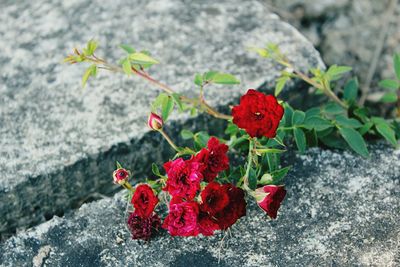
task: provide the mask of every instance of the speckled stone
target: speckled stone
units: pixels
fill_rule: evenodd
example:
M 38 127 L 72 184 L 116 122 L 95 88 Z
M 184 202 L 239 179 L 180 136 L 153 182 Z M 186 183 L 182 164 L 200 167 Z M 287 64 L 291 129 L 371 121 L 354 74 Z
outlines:
M 262 46 L 268 42 L 276 42 L 295 64 L 302 69 L 323 64 L 313 46 L 293 27 L 283 22 L 257 1 L 185 1 L 181 0 L 91 1 L 76 0 L 72 1 L 53 0 L 49 1 L 7 1 L 1 3 L 0 30 L 0 199 L 0 233 L 5 233 L 38 223 L 92 198 L 98 192 L 109 194 L 115 189 L 109 182 L 116 158 L 134 170 L 135 176 L 150 172 L 149 162 L 154 160 L 160 162 L 169 155 L 166 147 L 155 134 L 149 134 L 145 125 L 150 103 L 159 91 L 149 84 L 136 78 L 100 72 L 97 79 L 89 82 L 87 90 L 82 90 L 79 83 L 85 67 L 61 64 L 63 57 L 76 46 L 81 47 L 91 38 L 99 40 L 100 46 L 98 54 L 116 62 L 125 54 L 117 45 L 123 43 L 130 44 L 138 49 L 148 49 L 162 63 L 149 71 L 153 76 L 182 92 L 194 95 L 192 81 L 195 73 L 213 69 L 232 73 L 241 78 L 242 86 L 218 86 L 207 88 L 206 97 L 214 106 L 223 106 L 234 101 L 248 88 L 255 88 L 272 82 L 279 74 L 279 68 L 247 51 L 246 45 Z M 188 118 L 181 116 L 181 122 Z
M 47 266 L 248 266 L 399 266 L 400 262 L 399 246 L 400 224 L 400 151 L 379 144 L 370 147 L 371 159 L 366 160 L 347 152 L 336 152 L 317 149 L 313 149 L 304 155 L 293 156 L 291 161 L 293 168 L 286 180 L 287 197 L 284 201 L 276 220 L 269 220 L 258 207 L 251 203 L 247 217 L 239 221 L 230 231 L 212 237 L 180 238 L 172 238 L 163 231 L 148 243 L 132 241 L 124 224 L 125 203 L 121 192 L 114 197 L 83 205 L 78 211 L 63 218 L 56 217 L 41 225 L 11 238 L 0 246 L 0 266 L 23 266 L 31 264 L 33 258 L 37 259 L 50 248 L 50 252 L 43 262 Z

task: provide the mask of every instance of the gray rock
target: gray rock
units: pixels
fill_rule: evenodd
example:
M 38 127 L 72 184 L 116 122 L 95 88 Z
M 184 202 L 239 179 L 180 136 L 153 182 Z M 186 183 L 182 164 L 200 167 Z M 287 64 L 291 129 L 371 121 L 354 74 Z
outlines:
M 138 242 L 131 239 L 124 225 L 125 219 L 125 205 L 120 192 L 115 197 L 84 205 L 74 214 L 61 218 L 57 217 L 35 228 L 12 237 L 0 246 L 0 265 L 5 266 L 29 265 L 34 257 L 50 247 L 50 253 L 44 261 L 46 266 L 299 266 L 400 266 L 399 244 L 398 239 L 400 235 L 400 151 L 381 145 L 375 145 L 371 148 L 371 160 L 366 160 L 347 152 L 335 152 L 317 149 L 313 149 L 304 155 L 295 155 L 291 161 L 293 168 L 286 180 L 287 197 L 276 220 L 268 220 L 261 210 L 251 203 L 247 216 L 239 221 L 230 231 L 212 237 L 180 238 L 172 238 L 163 231 L 148 243 Z
M 384 28 L 384 21 L 388 20 L 389 25 L 387 30 L 386 37 L 383 41 L 383 48 L 378 59 L 370 89 L 376 96 L 382 96 L 377 92 L 383 92 L 383 88 L 379 88 L 378 81 L 382 79 L 394 78 L 392 59 L 394 53 L 400 51 L 400 34 L 398 30 L 400 26 L 400 2 L 395 1 L 392 17 L 388 17 L 387 12 L 390 7 L 391 0 L 380 1 L 370 0 L 357 1 L 341 0 L 321 0 L 317 1 L 307 0 L 265 0 L 264 2 L 284 19 L 300 30 L 307 38 L 311 40 L 321 53 L 324 62 L 328 65 L 338 64 L 352 66 L 353 72 L 360 80 L 361 84 L 365 83 L 377 45 L 382 41 L 379 37 Z
M 279 68 L 247 51 L 246 45 L 262 46 L 268 42 L 276 42 L 300 69 L 323 64 L 312 45 L 299 32 L 255 1 L 182 1 L 178 0 L 160 1 L 74 1 L 49 1 L 7 1 L 1 3 L 0 37 L 0 148 L 0 233 L 5 233 L 43 221 L 96 197 L 97 192 L 109 194 L 116 190 L 110 183 L 110 175 L 116 159 L 133 169 L 135 176 L 150 172 L 149 162 L 154 161 L 160 162 L 168 157 L 169 151 L 155 134 L 149 134 L 145 126 L 150 101 L 160 92 L 149 84 L 138 79 L 101 72 L 96 80 L 90 82 L 86 90 L 80 89 L 80 82 L 84 67 L 61 65 L 62 57 L 71 52 L 73 46 L 82 46 L 91 38 L 99 40 L 101 45 L 99 54 L 117 62 L 125 53 L 117 47 L 121 43 L 131 44 L 136 48 L 149 50 L 163 63 L 150 70 L 151 74 L 182 92 L 194 95 L 192 81 L 195 73 L 213 69 L 237 74 L 242 80 L 241 86 L 208 88 L 206 95 L 212 105 L 223 106 L 234 101 L 248 88 L 255 88 L 272 81 L 279 75 Z M 178 129 L 172 120 L 170 129 Z

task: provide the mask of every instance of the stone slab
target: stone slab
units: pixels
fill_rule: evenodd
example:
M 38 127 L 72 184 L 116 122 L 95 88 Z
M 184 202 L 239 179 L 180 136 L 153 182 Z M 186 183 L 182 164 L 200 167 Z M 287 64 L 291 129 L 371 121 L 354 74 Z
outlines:
M 179 238 L 172 238 L 164 232 L 147 243 L 132 241 L 124 225 L 124 217 L 125 203 L 120 192 L 114 197 L 83 205 L 76 213 L 67 215 L 63 218 L 57 217 L 33 229 L 19 234 L 0 245 L 0 266 L 24 266 L 43 258 L 43 253 L 47 255 L 41 263 L 47 266 L 209 266 L 399 266 L 400 262 L 399 243 L 400 227 L 400 151 L 381 144 L 370 146 L 371 160 L 366 160 L 350 153 L 313 149 L 304 155 L 294 155 L 290 161 L 294 165 L 286 181 L 288 193 L 277 219 L 272 221 L 266 218 L 262 211 L 252 204 L 247 216 L 226 233 L 220 233 L 213 237 Z
M 100 41 L 99 55 L 117 61 L 125 54 L 117 46 L 122 43 L 130 44 L 137 48 L 150 50 L 162 64 L 153 68 L 150 74 L 183 92 L 193 92 L 192 80 L 196 71 L 218 70 L 237 74 L 243 82 L 240 86 L 210 88 L 205 94 L 213 105 L 219 106 L 232 102 L 248 88 L 255 88 L 272 81 L 279 73 L 279 68 L 247 51 L 246 45 L 262 46 L 268 42 L 279 43 L 282 49 L 299 68 L 322 65 L 319 55 L 308 41 L 296 30 L 273 14 L 257 1 L 185 1 L 181 0 L 93 1 L 74 0 L 68 1 L 55 0 L 51 1 L 7 1 L 1 3 L 0 30 L 0 185 L 0 233 L 5 233 L 36 224 L 92 198 L 97 192 L 106 193 L 116 189 L 110 185 L 110 174 L 117 159 L 134 169 L 136 175 L 149 171 L 148 162 L 155 160 L 160 162 L 167 152 L 163 143 L 146 129 L 145 124 L 151 99 L 159 93 L 152 86 L 136 78 L 100 72 L 99 77 L 90 83 L 86 90 L 80 89 L 80 81 L 84 68 L 61 64 L 62 58 L 75 46 L 83 46 L 91 37 Z

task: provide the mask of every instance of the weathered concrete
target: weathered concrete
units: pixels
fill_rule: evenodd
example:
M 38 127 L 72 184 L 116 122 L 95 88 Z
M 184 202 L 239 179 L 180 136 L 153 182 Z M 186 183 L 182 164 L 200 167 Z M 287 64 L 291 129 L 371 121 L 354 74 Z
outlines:
M 280 71 L 268 61 L 258 60 L 256 55 L 245 51 L 248 45 L 262 46 L 268 42 L 278 43 L 294 64 L 303 69 L 321 64 L 319 55 L 308 41 L 291 26 L 281 21 L 257 1 L 182 1 L 178 0 L 158 1 L 139 0 L 135 1 L 55 1 L 9 1 L 1 3 L 0 30 L 0 148 L 0 234 L 40 222 L 79 204 L 95 192 L 109 193 L 116 188 L 111 187 L 110 176 L 116 159 L 133 168 L 136 174 L 150 171 L 148 162 L 165 158 L 166 149 L 154 135 L 146 135 L 148 131 L 145 126 L 150 101 L 158 92 L 148 84 L 135 78 L 101 72 L 98 78 L 90 83 L 84 92 L 79 86 L 84 67 L 61 65 L 62 58 L 75 46 L 82 46 L 90 38 L 98 39 L 100 43 L 99 55 L 116 61 L 125 54 L 117 47 L 121 43 L 131 44 L 136 48 L 149 50 L 163 63 L 150 71 L 154 76 L 176 88 L 180 93 L 193 90 L 192 82 L 195 72 L 213 69 L 229 72 L 238 75 L 242 81 L 242 86 L 208 88 L 206 95 L 213 105 L 221 106 L 234 100 L 248 88 L 257 87 L 266 82 L 271 82 Z
M 265 218 L 261 210 L 252 205 L 247 216 L 231 229 L 222 242 L 223 233 L 207 238 L 172 238 L 163 232 L 148 243 L 141 243 L 131 240 L 124 224 L 124 215 L 125 205 L 120 192 L 115 197 L 84 205 L 74 214 L 67 215 L 63 218 L 56 217 L 40 226 L 11 238 L 0 246 L 0 266 L 19 266 L 31 264 L 36 255 L 35 261 L 48 254 L 42 262 L 47 266 L 257 266 L 399 266 L 400 262 L 399 244 L 400 232 L 400 150 L 395 151 L 383 145 L 376 145 L 371 148 L 371 160 L 366 160 L 347 152 L 336 152 L 314 149 L 303 155 L 296 155 L 293 160 L 294 167 L 287 179 L 287 197 L 282 206 L 277 220 L 272 221 Z

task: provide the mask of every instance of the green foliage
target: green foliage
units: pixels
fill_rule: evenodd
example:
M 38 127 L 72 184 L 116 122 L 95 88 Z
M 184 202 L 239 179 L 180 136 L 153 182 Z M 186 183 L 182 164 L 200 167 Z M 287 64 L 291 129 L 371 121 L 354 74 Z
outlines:
M 346 100 L 348 104 L 352 105 L 353 104 L 354 104 L 357 98 L 358 92 L 358 86 L 359 88 L 358 80 L 355 78 L 348 80 L 344 88 L 344 100 Z
M 148 64 L 152 65 L 157 64 L 159 64 L 159 62 L 146 53 L 142 52 L 135 52 L 131 54 L 129 54 L 129 61 L 130 59 L 131 63 L 141 65 Z
M 294 136 L 295 140 L 298 150 L 302 153 L 304 153 L 306 149 L 306 139 L 305 134 L 303 130 L 299 128 L 294 128 Z
M 125 44 L 121 44 L 120 46 L 123 50 L 129 54 L 135 53 L 137 51 L 132 47 L 130 46 Z
M 87 44 L 86 48 L 83 49 L 83 54 L 86 56 L 92 56 L 97 48 L 98 46 L 98 42 L 94 41 L 95 40 L 90 40 Z
M 394 55 L 393 62 L 394 67 L 396 76 L 399 81 L 400 79 L 400 53 L 398 53 Z
M 161 176 L 158 166 L 154 163 L 152 163 L 152 170 L 153 174 L 157 176 Z
M 194 136 L 193 132 L 189 131 L 190 130 L 183 129 L 180 134 L 181 134 L 181 137 L 185 140 L 186 140 L 194 138 Z
M 281 93 L 284 88 L 285 84 L 290 80 L 290 74 L 286 72 L 282 72 L 282 74 L 278 79 L 277 77 L 276 83 L 274 95 L 277 96 Z
M 162 119 L 163 117 L 164 122 L 167 121 L 169 116 L 173 110 L 175 103 L 173 97 L 165 93 L 162 93 L 153 101 L 152 106 L 152 112 L 156 113 L 157 114 L 161 114 Z
M 202 76 L 201 74 L 196 74 L 194 79 L 194 83 L 199 86 L 202 86 L 206 84 L 214 84 L 229 85 L 240 84 L 240 81 L 234 76 L 230 74 L 214 71 L 207 71 L 209 72 L 205 72 Z
M 82 78 L 82 87 L 85 87 L 86 84 L 90 76 L 91 77 L 95 77 L 97 74 L 97 66 L 93 64 L 94 65 L 89 66 L 84 73 L 83 77 Z
M 339 127 L 339 131 L 341 135 L 347 143 L 353 150 L 359 154 L 364 157 L 369 157 L 369 153 L 364 140 L 360 133 L 355 130 L 351 128 L 343 127 Z
M 378 85 L 383 88 L 387 90 L 384 94 L 381 99 L 381 102 L 386 103 L 393 103 L 400 102 L 400 54 L 395 54 L 393 58 L 393 64 L 395 72 L 396 79 L 385 79 L 380 81 Z M 398 112 L 400 115 L 400 108 L 398 108 Z

